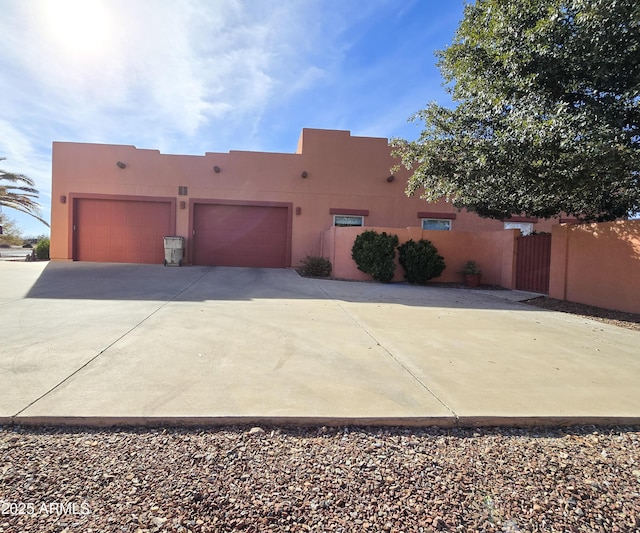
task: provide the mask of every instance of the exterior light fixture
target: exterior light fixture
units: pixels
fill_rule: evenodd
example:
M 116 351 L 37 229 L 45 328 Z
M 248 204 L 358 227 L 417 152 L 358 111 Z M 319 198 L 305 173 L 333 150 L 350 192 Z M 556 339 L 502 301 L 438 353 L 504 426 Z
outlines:
M 216 165 L 216 166 L 213 167 L 214 172 L 216 173 L 220 173 L 221 169 L 220 167 Z
M 386 178 L 386 181 L 390 183 L 394 181 L 395 180 L 395 176 L 393 175 L 391 175 Z
M 60 201 L 60 203 L 65 204 L 67 200 L 67 199 L 66 195 L 60 195 L 59 199 Z
M 301 207 L 296 207 L 296 215 L 301 215 L 302 211 Z
M 124 162 L 118 161 L 116 164 L 118 168 L 123 169 L 127 168 L 126 167 L 126 164 Z
M 307 171 L 303 171 L 301 174 L 302 179 L 303 178 L 307 178 L 308 176 L 308 175 Z

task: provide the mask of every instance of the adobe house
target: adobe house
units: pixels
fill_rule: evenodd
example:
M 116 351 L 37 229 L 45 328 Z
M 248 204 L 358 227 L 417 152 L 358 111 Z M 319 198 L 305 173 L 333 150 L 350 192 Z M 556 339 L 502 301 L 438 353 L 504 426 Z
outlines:
M 549 231 L 558 221 L 515 218 L 505 222 L 481 218 L 465 211 L 457 211 L 447 202 L 427 203 L 419 198 L 406 196 L 405 187 L 409 173 L 404 170 L 392 176 L 389 170 L 394 164 L 386 138 L 353 137 L 348 131 L 303 129 L 295 154 L 231 151 L 227 153 L 207 153 L 202 156 L 161 154 L 158 150 L 138 149 L 133 146 L 54 142 L 52 176 L 51 259 L 106 262 L 163 263 L 163 236 L 182 235 L 186 242 L 185 264 L 269 267 L 294 267 L 307 255 L 321 255 L 323 232 L 334 226 L 361 226 L 397 228 L 417 227 L 428 230 L 493 231 L 516 227 L 524 230 Z

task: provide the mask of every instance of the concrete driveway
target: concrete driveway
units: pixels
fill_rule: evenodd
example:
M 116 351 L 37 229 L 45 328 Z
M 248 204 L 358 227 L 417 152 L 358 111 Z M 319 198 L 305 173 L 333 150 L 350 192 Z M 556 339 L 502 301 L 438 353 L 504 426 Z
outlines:
M 542 310 L 517 302 L 530 295 L 513 291 L 483 291 L 304 279 L 291 270 L 208 267 L 165 268 L 153 265 L 0 262 L 0 366 L 0 423 L 197 424 L 242 422 L 464 425 L 572 423 L 640 423 L 640 333 L 578 317 Z

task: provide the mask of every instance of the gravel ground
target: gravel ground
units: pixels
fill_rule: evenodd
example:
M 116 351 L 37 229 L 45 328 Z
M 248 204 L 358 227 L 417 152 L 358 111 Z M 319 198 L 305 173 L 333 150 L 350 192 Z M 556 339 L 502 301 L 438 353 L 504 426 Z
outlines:
M 539 297 L 522 302 L 538 307 L 556 311 L 574 314 L 624 328 L 640 331 L 640 315 L 626 312 L 610 310 L 592 306 L 545 297 Z
M 0 428 L 0 532 L 57 531 L 181 531 L 185 532 L 262 531 L 466 531 L 623 532 L 640 530 L 640 427 L 596 428 L 591 426 L 567 429 L 499 429 L 300 428 L 288 429 L 256 428 L 108 430 Z

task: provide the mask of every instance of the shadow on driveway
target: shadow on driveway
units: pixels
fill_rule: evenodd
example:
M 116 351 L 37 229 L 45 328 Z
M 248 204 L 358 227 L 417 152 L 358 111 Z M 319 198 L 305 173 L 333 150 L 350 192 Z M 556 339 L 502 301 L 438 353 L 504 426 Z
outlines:
M 386 284 L 303 278 L 291 269 L 260 269 L 256 268 L 195 266 L 178 268 L 153 265 L 102 263 L 52 263 L 47 265 L 24 297 L 32 299 L 67 299 L 142 301 L 246 301 L 270 299 L 283 300 L 297 300 L 304 299 L 323 300 L 327 299 L 358 303 L 396 304 L 405 306 L 505 310 L 535 310 L 528 306 L 509 300 L 510 291 L 480 291 L 424 286 L 415 286 L 404 283 Z

